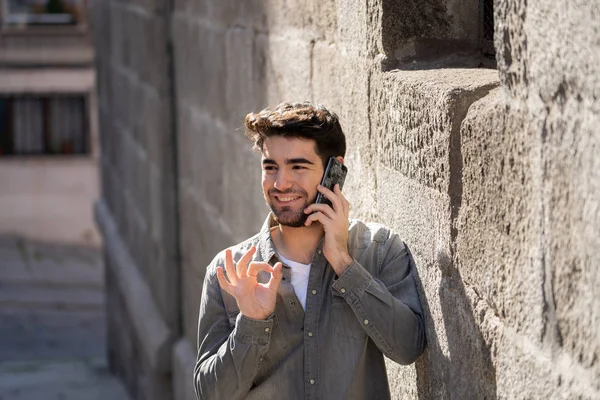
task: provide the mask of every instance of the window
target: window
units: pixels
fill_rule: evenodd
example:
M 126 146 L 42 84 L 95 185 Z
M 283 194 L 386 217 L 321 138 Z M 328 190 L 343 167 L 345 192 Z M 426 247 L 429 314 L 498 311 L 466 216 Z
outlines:
M 495 68 L 495 54 L 493 42 L 494 26 L 493 0 L 454 1 L 436 0 L 426 1 L 418 0 L 382 0 L 381 31 L 381 49 L 385 55 L 382 65 L 382 70 L 405 69 L 422 69 L 448 67 L 476 67 Z
M 55 154 L 64 155 L 89 153 L 87 107 L 84 95 L 57 95 L 35 96 L 24 95 L 14 96 L 0 96 L 0 156 L 13 155 L 48 155 Z
M 83 12 L 84 0 L 4 0 L 3 7 L 4 23 L 10 25 L 71 25 L 80 23 L 83 16 Z
M 495 60 L 494 35 L 494 21 L 493 0 L 480 0 L 480 10 L 481 32 L 481 47 L 483 56 L 491 60 Z

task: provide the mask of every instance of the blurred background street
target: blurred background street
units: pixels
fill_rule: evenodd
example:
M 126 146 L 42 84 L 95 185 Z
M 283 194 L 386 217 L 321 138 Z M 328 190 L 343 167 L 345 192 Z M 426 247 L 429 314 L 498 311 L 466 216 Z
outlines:
M 392 399 L 600 399 L 600 171 L 600 8 L 598 0 L 467 0 L 0 0 L 0 400 L 109 399 L 166 400 L 196 400 L 192 376 L 197 354 L 198 309 L 206 267 L 218 252 L 257 233 L 268 212 L 261 188 L 260 155 L 252 151 L 243 131 L 245 115 L 282 102 L 312 101 L 337 112 L 346 136 L 348 176 L 343 191 L 352 205 L 351 217 L 388 225 L 407 243 L 415 259 L 428 348 L 414 365 L 386 364 Z
M 109 373 L 106 358 L 105 298 L 103 280 L 103 266 L 99 249 L 72 245 L 49 245 L 13 236 L 0 236 L 0 400 L 62 399 L 67 400 L 84 399 L 88 400 L 105 399 L 124 400 L 128 398 L 122 384 Z

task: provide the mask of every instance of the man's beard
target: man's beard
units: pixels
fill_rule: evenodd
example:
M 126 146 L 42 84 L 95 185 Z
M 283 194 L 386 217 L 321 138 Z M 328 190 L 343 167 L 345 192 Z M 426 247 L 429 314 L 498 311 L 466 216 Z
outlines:
M 273 214 L 275 222 L 281 225 L 296 228 L 305 226 L 305 223 L 309 215 L 304 212 L 307 207 L 314 202 L 315 199 L 308 199 L 300 209 L 296 210 L 292 210 L 291 207 L 285 206 L 277 209 L 271 200 L 271 195 L 275 193 L 278 194 L 290 194 L 299 193 L 307 199 L 307 193 L 303 191 L 296 192 L 290 191 L 281 192 L 275 189 L 271 189 L 268 194 L 267 203 Z

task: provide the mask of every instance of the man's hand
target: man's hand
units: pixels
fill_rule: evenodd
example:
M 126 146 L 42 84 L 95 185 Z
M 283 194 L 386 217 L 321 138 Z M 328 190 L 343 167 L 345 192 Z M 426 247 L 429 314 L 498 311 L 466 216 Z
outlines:
M 323 248 L 324 254 L 338 276 L 341 276 L 344 271 L 349 267 L 352 261 L 348 251 L 349 210 L 350 206 L 348 201 L 342 194 L 338 184 L 335 184 L 333 192 L 322 185 L 318 185 L 317 190 L 322 193 L 325 197 L 331 201 L 333 208 L 325 204 L 312 204 L 305 209 L 305 213 L 311 214 L 304 225 L 309 226 L 316 221 L 321 223 L 325 232 L 325 239 Z
M 273 267 L 264 262 L 252 262 L 248 265 L 249 262 L 256 251 L 256 247 L 253 246 L 249 251 L 242 256 L 236 267 L 234 264 L 231 250 L 226 250 L 225 255 L 225 267 L 227 274 L 227 279 L 225 276 L 223 267 L 217 267 L 217 277 L 221 288 L 234 297 L 236 300 L 241 313 L 246 317 L 257 320 L 264 320 L 271 315 L 274 311 L 276 303 L 276 298 L 282 275 L 282 264 L 278 263 Z M 271 278 L 267 284 L 260 284 L 257 280 L 257 275 L 260 270 L 271 273 Z

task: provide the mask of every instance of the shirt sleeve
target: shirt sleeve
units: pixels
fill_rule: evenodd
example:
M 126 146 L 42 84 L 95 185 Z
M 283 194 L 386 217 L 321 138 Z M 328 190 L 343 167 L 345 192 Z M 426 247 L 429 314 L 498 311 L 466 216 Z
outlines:
M 239 313 L 235 319 L 235 327 L 231 327 L 228 314 L 223 301 L 221 290 L 216 277 L 216 270 L 209 267 L 205 277 L 199 314 L 198 335 L 198 350 L 197 359 L 194 370 L 194 385 L 197 399 L 242 399 L 246 397 L 252 386 L 261 358 L 268 350 L 273 326 L 273 316 L 264 321 L 250 319 Z
M 406 365 L 413 363 L 425 349 L 425 335 L 423 314 L 414 277 L 415 265 L 409 250 L 397 235 L 391 235 L 383 246 L 384 257 L 379 266 L 377 279 L 355 259 L 350 266 L 333 284 L 333 289 L 339 293 L 351 307 L 367 333 L 381 351 L 389 358 L 401 364 Z

